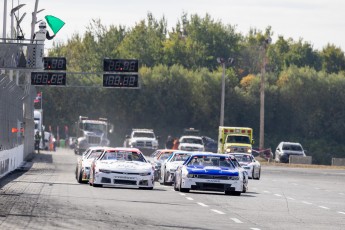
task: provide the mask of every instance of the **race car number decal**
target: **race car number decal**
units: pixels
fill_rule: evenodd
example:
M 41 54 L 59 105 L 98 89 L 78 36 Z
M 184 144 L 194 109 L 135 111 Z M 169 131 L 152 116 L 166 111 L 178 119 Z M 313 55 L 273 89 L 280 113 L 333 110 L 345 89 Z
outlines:
M 121 176 L 117 176 L 113 178 L 116 179 L 121 179 L 134 180 L 137 178 L 133 177 L 129 177 Z

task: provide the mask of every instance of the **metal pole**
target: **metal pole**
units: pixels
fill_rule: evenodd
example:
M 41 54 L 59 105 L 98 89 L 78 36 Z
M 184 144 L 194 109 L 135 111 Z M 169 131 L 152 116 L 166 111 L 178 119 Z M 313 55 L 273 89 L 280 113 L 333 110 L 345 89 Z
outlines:
M 37 21 L 37 17 L 36 14 L 37 16 L 38 2 L 40 0 L 36 0 L 35 2 L 35 6 L 34 11 L 32 14 L 32 18 L 31 29 L 31 35 L 30 39 L 32 39 L 34 35 L 35 25 Z
M 6 25 L 7 21 L 6 23 L 7 15 L 7 0 L 4 0 L 4 7 L 3 22 L 3 41 L 6 42 Z
M 265 71 L 266 65 L 266 45 L 264 45 L 263 50 L 263 62 L 261 70 L 261 74 L 260 91 L 260 137 L 259 150 L 263 150 L 264 148 L 264 119 L 265 113 L 264 109 L 265 97 L 265 77 L 266 69 Z
M 225 63 L 223 60 L 222 65 L 223 70 L 222 77 L 222 84 L 221 101 L 221 105 L 220 122 L 220 126 L 224 126 L 224 112 L 225 96 Z

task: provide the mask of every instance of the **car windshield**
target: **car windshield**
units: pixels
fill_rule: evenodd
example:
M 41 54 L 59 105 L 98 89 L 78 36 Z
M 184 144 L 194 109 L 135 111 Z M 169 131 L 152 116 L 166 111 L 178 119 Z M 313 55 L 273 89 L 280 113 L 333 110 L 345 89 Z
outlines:
M 287 150 L 298 151 L 302 151 L 302 147 L 299 145 L 285 144 L 283 146 L 283 150 Z
M 150 138 L 154 138 L 154 134 L 150 132 L 134 132 L 133 137 L 139 137 Z
M 251 162 L 252 160 L 250 156 L 248 155 L 238 154 L 240 155 L 234 155 L 237 160 L 237 161 L 242 162 Z
M 118 150 L 114 151 L 115 150 L 107 150 L 104 154 L 101 160 L 108 160 L 127 161 L 133 161 L 146 162 L 142 154 L 135 152 Z
M 234 167 L 229 158 L 224 156 L 193 156 L 190 160 L 187 165 L 190 166 L 212 166 L 221 167 L 234 168 Z
M 106 125 L 102 124 L 88 123 L 84 123 L 84 129 L 85 131 L 96 132 L 94 131 L 105 132 L 106 130 Z
M 173 153 L 169 152 L 165 152 L 161 154 L 158 159 L 161 160 L 165 160 L 169 158 L 169 156 Z
M 227 141 L 225 142 L 230 143 L 236 143 L 251 144 L 250 142 L 250 138 L 247 136 L 236 136 L 230 135 L 228 136 L 227 137 Z
M 100 149 L 98 150 L 94 150 L 88 155 L 87 159 L 98 159 L 100 155 L 101 155 L 103 151 Z
M 175 161 L 183 161 L 187 160 L 190 155 L 191 154 L 181 153 L 178 153 L 174 154 L 174 155 L 170 161 L 172 162 Z
M 203 142 L 202 144 L 202 139 L 194 138 L 183 138 L 180 143 L 188 143 L 197 144 L 201 144 L 202 146 Z

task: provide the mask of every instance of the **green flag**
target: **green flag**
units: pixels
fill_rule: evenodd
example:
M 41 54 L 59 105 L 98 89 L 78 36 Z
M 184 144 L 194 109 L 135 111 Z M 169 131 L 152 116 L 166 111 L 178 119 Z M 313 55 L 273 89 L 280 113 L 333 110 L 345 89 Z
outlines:
M 65 22 L 64 22 L 60 19 L 56 17 L 51 15 L 47 15 L 46 17 L 45 15 L 45 18 L 48 24 L 54 33 L 55 35 L 65 24 Z

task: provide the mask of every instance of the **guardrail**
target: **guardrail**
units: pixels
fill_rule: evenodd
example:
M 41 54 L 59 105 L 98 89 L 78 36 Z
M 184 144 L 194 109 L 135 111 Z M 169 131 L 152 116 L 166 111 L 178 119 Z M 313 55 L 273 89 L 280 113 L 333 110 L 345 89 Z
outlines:
M 345 166 L 345 158 L 332 158 L 332 166 Z

